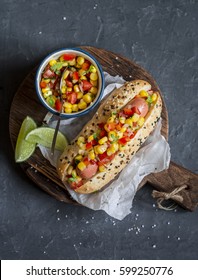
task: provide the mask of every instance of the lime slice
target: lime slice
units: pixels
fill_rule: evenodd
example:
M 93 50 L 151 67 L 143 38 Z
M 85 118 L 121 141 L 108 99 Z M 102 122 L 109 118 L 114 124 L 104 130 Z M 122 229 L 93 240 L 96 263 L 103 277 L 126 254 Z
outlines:
M 25 139 L 26 135 L 32 130 L 36 128 L 37 126 L 33 119 L 28 116 L 24 119 L 19 132 L 15 149 L 15 161 L 18 162 L 22 162 L 28 159 L 33 153 L 35 149 L 36 145 L 28 142 Z
M 39 144 L 45 147 L 50 148 L 51 148 L 55 130 L 54 128 L 44 127 L 39 127 L 29 132 L 25 139 L 27 141 L 30 143 L 35 144 Z M 64 150 L 68 143 L 66 137 L 60 132 L 58 132 L 56 140 L 55 149 L 62 151 Z

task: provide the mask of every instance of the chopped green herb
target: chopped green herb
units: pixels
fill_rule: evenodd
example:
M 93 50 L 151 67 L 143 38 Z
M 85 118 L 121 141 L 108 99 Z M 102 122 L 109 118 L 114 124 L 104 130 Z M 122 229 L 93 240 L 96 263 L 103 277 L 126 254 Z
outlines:
M 149 96 L 148 97 L 146 100 L 148 103 L 152 103 L 152 98 L 153 97 Z
M 51 67 L 52 70 L 58 74 L 57 71 L 61 71 L 59 70 L 63 67 L 64 63 L 65 62 L 58 62 L 56 63 L 52 66 Z
M 69 180 L 67 181 L 75 182 L 76 180 L 76 178 L 71 177 L 67 179 Z
M 114 143 L 115 142 L 118 140 L 118 137 L 113 134 L 111 134 L 111 139 L 112 137 Z

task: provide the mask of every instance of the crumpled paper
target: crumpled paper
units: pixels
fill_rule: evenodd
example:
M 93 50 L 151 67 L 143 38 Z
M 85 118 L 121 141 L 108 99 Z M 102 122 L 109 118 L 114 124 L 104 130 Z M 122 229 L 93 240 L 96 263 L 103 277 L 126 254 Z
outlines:
M 111 182 L 101 191 L 91 194 L 78 194 L 76 193 L 68 187 L 68 191 L 74 200 L 83 205 L 94 210 L 104 210 L 109 215 L 116 219 L 121 220 L 125 218 L 131 211 L 133 199 L 137 190 L 138 186 L 145 176 L 151 173 L 159 172 L 169 167 L 170 159 L 171 158 L 169 145 L 165 139 L 161 134 L 161 119 L 152 134 L 148 138 L 142 147 L 135 155 L 130 162 L 115 179 Z M 69 141 L 77 136 L 86 122 L 90 119 L 95 112 L 95 109 L 91 113 L 79 118 L 61 120 L 60 129 L 67 137 Z M 107 73 L 104 73 L 105 77 L 105 88 L 103 98 L 115 88 L 122 86 L 125 81 L 122 77 L 118 76 L 113 77 Z M 55 151 L 54 156 L 52 157 L 49 149 L 39 145 L 39 147 L 44 157 L 55 167 L 58 159 L 60 155 L 60 151 Z M 52 120 L 47 124 L 51 127 L 56 127 L 56 120 Z

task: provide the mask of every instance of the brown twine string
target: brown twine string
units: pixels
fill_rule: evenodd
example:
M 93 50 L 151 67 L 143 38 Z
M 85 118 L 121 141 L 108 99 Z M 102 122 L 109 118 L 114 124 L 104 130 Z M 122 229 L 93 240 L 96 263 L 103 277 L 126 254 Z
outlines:
M 157 198 L 157 204 L 159 208 L 167 211 L 174 210 L 177 206 L 177 204 L 175 203 L 167 207 L 163 206 L 162 203 L 165 200 L 174 199 L 178 201 L 178 202 L 182 202 L 183 201 L 183 197 L 181 195 L 177 194 L 184 189 L 185 189 L 189 186 L 185 185 L 183 185 L 181 186 L 176 188 L 171 192 L 169 193 L 165 192 L 161 192 L 154 190 L 152 193 L 153 198 Z

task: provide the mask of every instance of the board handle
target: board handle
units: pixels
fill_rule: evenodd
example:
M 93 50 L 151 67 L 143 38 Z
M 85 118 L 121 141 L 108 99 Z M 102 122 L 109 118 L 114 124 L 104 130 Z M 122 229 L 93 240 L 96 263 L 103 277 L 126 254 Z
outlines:
M 167 210 L 172 210 L 174 205 L 168 206 L 164 206 L 166 200 L 172 199 L 173 200 L 187 210 L 194 211 L 198 204 L 198 175 L 183 167 L 178 165 L 171 161 L 168 169 L 158 173 L 153 173 L 148 176 L 148 182 L 158 190 L 153 190 L 152 196 L 157 199 L 157 203 L 159 208 Z

